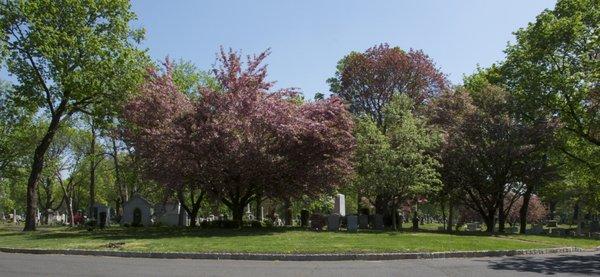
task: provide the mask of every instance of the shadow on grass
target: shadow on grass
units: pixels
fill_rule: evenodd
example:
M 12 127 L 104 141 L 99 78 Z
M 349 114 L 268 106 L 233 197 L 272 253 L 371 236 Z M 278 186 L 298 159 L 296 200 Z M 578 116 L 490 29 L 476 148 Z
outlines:
M 134 228 L 112 227 L 104 229 L 97 229 L 90 231 L 80 228 L 45 228 L 33 233 L 13 232 L 0 233 L 0 238 L 25 234 L 30 236 L 30 239 L 37 239 L 41 240 L 52 239 L 91 239 L 110 240 L 143 239 L 180 238 L 213 238 L 236 237 L 267 236 L 289 232 L 305 231 L 310 232 L 306 228 L 296 227 L 284 227 L 253 229 L 252 228 L 236 229 L 223 229 L 213 228 L 203 229 L 199 227 L 148 227 Z M 322 231 L 324 233 L 351 234 L 379 234 L 391 236 L 400 236 L 408 234 L 416 234 L 420 233 L 446 235 L 460 236 L 465 237 L 507 237 L 513 239 L 518 239 L 522 235 L 512 234 L 492 234 L 485 232 L 448 232 L 422 229 L 414 232 L 410 229 L 405 229 L 398 231 L 389 230 L 360 230 L 356 233 L 349 233 L 345 231 L 338 231 L 334 232 Z
M 172 238 L 214 238 L 248 236 L 266 236 L 278 233 L 284 233 L 290 231 L 298 231 L 304 229 L 294 228 L 275 228 L 253 229 L 207 229 L 193 228 L 158 227 L 136 228 L 117 228 L 97 229 L 90 231 L 80 229 L 76 230 L 62 230 L 54 232 L 32 234 L 32 239 L 71 239 L 84 238 L 114 240 L 135 239 L 149 239 Z
M 489 262 L 488 268 L 496 270 L 509 270 L 521 272 L 532 272 L 549 275 L 553 275 L 559 273 L 586 274 L 587 275 L 600 275 L 600 254 L 596 254 L 594 255 L 565 255 L 549 257 L 517 257 L 505 258 L 501 260 Z

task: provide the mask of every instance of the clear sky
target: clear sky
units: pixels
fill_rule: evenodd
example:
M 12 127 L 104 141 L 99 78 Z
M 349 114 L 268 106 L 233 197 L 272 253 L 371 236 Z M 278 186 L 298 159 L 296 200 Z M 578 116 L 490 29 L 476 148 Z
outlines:
M 544 8 L 553 8 L 555 0 L 384 0 L 305 0 L 301 1 L 271 0 L 208 0 L 204 1 L 184 0 L 161 1 L 133 0 L 133 8 L 140 20 L 134 25 L 146 27 L 147 36 L 143 46 L 148 48 L 152 57 L 158 60 L 168 55 L 174 59 L 182 58 L 194 62 L 200 69 L 210 69 L 215 62 L 215 54 L 221 45 L 252 54 L 271 48 L 272 54 L 267 60 L 269 67 L 269 79 L 277 81 L 277 87 L 299 87 L 307 97 L 312 98 L 315 92 L 329 92 L 325 81 L 334 74 L 337 61 L 352 50 L 362 51 L 375 44 L 386 43 L 406 49 L 412 48 L 424 50 L 448 76 L 453 83 L 460 84 L 463 74 L 472 73 L 477 65 L 486 66 L 503 58 L 503 51 L 508 41 L 513 39 L 512 32 L 532 21 Z

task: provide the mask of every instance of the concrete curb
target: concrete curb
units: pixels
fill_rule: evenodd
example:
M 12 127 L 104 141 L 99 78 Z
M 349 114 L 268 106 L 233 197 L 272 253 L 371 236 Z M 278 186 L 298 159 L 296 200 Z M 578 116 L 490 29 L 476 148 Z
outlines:
M 236 260 L 286 261 L 334 261 L 357 260 L 386 260 L 419 259 L 458 258 L 493 257 L 525 255 L 533 255 L 563 253 L 582 252 L 591 251 L 573 247 L 541 249 L 519 250 L 477 251 L 441 252 L 417 253 L 377 253 L 355 254 L 350 253 L 330 254 L 270 254 L 248 253 L 172 253 L 144 252 L 111 251 L 93 250 L 60 250 L 38 249 L 24 249 L 0 247 L 0 252 L 11 253 L 34 254 L 48 254 L 73 255 L 142 258 L 181 259 Z

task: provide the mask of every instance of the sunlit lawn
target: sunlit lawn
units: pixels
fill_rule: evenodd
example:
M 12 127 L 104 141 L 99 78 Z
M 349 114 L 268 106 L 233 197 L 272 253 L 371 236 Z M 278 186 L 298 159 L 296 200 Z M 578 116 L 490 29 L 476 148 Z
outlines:
M 24 233 L 16 226 L 0 226 L 0 247 L 51 249 L 80 249 L 109 250 L 108 243 L 125 243 L 115 249 L 130 251 L 155 252 L 244 252 L 267 253 L 344 253 L 391 252 L 493 250 L 548 248 L 570 246 L 590 249 L 600 246 L 600 240 L 526 235 L 513 235 L 491 236 L 481 233 L 460 233 L 450 234 L 427 231 L 416 232 L 370 231 L 361 231 L 357 233 L 337 232 L 314 232 L 296 228 L 256 229 L 231 230 L 225 229 L 184 229 L 163 227 L 151 228 L 129 228 L 113 227 L 103 230 L 90 231 L 63 227 L 47 227 L 33 233 Z

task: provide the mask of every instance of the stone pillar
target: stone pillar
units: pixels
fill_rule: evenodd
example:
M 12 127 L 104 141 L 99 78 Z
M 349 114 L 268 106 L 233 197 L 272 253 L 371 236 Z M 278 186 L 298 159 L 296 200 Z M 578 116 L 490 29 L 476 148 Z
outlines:
M 264 207 L 261 206 L 260 209 L 260 220 L 263 220 L 264 218 Z
M 346 215 L 345 210 L 345 196 L 342 194 L 337 194 L 335 198 L 334 208 L 334 212 L 332 213 L 338 214 L 343 217 L 344 216 Z

